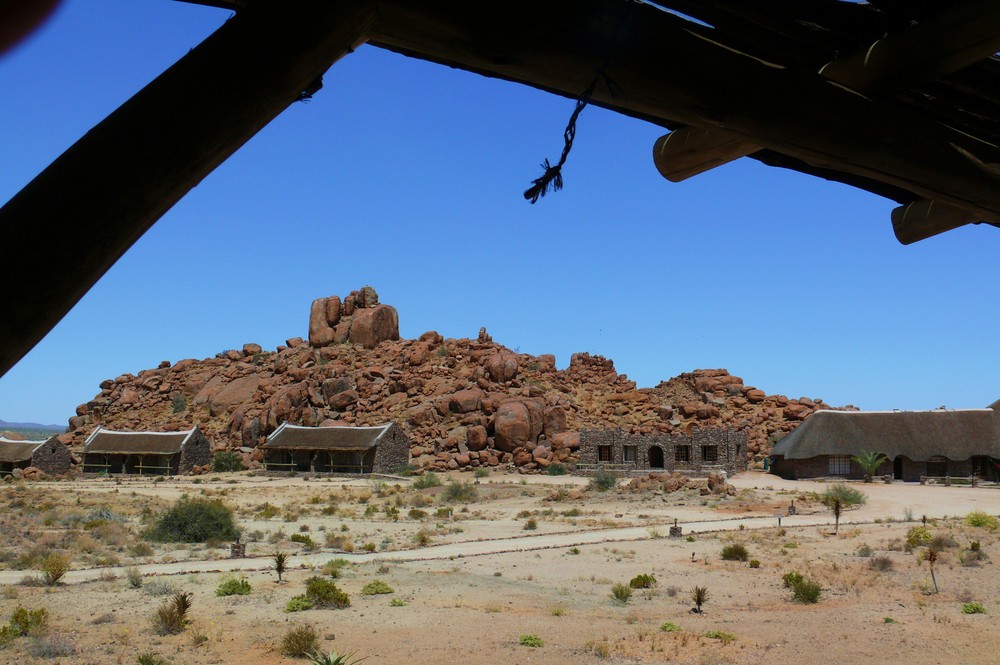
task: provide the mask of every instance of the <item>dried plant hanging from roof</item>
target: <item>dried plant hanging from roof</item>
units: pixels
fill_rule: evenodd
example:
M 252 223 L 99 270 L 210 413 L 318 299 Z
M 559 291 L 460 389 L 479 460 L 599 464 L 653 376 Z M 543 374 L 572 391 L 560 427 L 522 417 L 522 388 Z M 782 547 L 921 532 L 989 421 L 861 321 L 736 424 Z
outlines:
M 578 99 L 574 110 L 564 132 L 564 146 L 559 161 L 553 166 L 546 157 L 541 165 L 545 170 L 542 176 L 533 180 L 532 186 L 525 190 L 523 195 L 531 204 L 535 203 L 548 192 L 550 187 L 552 191 L 559 191 L 563 186 L 563 180 L 561 170 L 572 148 L 576 133 L 576 122 L 581 112 L 587 105 L 602 74 L 598 73 L 588 87 Z

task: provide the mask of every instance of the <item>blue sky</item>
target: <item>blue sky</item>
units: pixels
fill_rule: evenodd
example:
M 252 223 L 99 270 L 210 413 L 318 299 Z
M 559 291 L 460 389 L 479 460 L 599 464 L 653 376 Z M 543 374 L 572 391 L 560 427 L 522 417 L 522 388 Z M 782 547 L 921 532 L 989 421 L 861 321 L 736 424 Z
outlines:
M 310 301 L 370 284 L 400 312 L 401 335 L 410 339 L 431 328 L 448 337 L 473 337 L 485 325 L 496 341 L 529 354 L 554 353 L 561 368 L 577 350 L 602 354 L 642 387 L 697 368 L 724 367 L 764 390 L 875 409 L 983 406 L 1000 397 L 995 333 L 1000 322 L 988 289 L 996 280 L 1000 229 L 970 226 L 905 248 L 895 241 L 888 218 L 894 203 L 860 191 L 744 159 L 676 185 L 661 179 L 651 161 L 652 146 L 662 129 L 594 107 L 584 110 L 565 172 L 565 188 L 532 206 L 521 198 L 545 158 L 557 160 L 573 102 L 518 85 L 457 71 L 365 46 L 333 66 L 314 100 L 288 109 L 174 207 L 133 247 L 36 348 L 0 380 L 0 419 L 64 424 L 77 404 L 95 396 L 100 380 L 188 357 L 201 358 L 253 341 L 271 349 L 291 336 L 306 336 Z M 80 136 L 223 23 L 228 12 L 168 1 L 69 0 L 43 29 L 0 61 L 0 200 L 6 201 Z M 45 247 L 0 247 L 0 252 L 31 252 L 46 271 Z

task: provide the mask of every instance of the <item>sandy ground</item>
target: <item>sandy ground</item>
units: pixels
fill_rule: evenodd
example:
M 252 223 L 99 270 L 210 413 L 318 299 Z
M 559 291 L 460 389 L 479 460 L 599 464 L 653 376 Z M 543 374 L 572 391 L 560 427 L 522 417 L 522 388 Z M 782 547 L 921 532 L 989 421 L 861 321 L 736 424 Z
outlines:
M 145 574 L 143 588 L 129 587 L 124 565 L 97 567 L 78 559 L 62 585 L 49 587 L 20 584 L 29 570 L 0 570 L 0 622 L 18 607 L 47 609 L 51 616 L 49 636 L 19 638 L 0 652 L 0 663 L 135 664 L 140 653 L 151 652 L 176 665 L 304 662 L 280 654 L 282 639 L 293 626 L 313 626 L 324 650 L 355 651 L 369 663 L 461 663 L 500 660 L 515 663 L 872 663 L 1000 663 L 1000 576 L 990 558 L 1000 557 L 1000 532 L 963 525 L 961 517 L 974 510 L 1000 515 L 1000 488 L 926 487 L 906 483 L 858 485 L 869 497 L 866 506 L 845 513 L 836 536 L 831 513 L 808 496 L 829 486 L 748 472 L 732 479 L 737 495 L 723 499 L 691 492 L 588 492 L 571 499 L 587 479 L 496 474 L 478 482 L 478 498 L 465 504 L 445 504 L 440 487 L 417 491 L 402 481 L 271 479 L 243 475 L 166 481 L 81 481 L 35 485 L 54 511 L 70 511 L 75 503 L 138 511 L 142 504 L 161 509 L 184 493 L 221 499 L 234 508 L 245 534 L 256 532 L 246 560 L 224 560 L 225 548 L 158 548 L 147 556 L 131 557 L 124 542 L 117 558 Z M 284 606 L 334 557 L 350 560 L 336 582 L 351 598 L 350 608 L 287 613 Z M 940 592 L 934 594 L 928 564 L 902 548 L 908 531 L 927 516 L 930 533 L 953 540 L 934 568 Z M 151 616 L 172 590 L 192 593 L 191 623 L 182 634 L 162 636 L 153 631 Z M 793 570 L 819 582 L 824 591 L 818 604 L 793 603 L 781 575 Z M 644 572 L 656 576 L 656 588 L 635 591 L 627 604 L 611 599 L 611 587 Z M 218 597 L 215 592 L 221 579 L 235 574 L 246 577 L 254 590 L 247 596 Z M 723 545 L 743 543 L 761 567 L 720 559 Z M 279 584 L 269 558 L 278 549 L 292 554 L 291 569 Z M 709 588 L 704 614 L 691 613 L 693 586 Z M 289 540 L 291 533 L 309 534 L 322 546 L 311 553 Z M 387 582 L 393 594 L 365 596 L 361 587 L 375 579 Z M 962 614 L 963 602 L 980 601 L 990 614 Z M 321 544 L 333 534 L 355 551 L 347 552 Z M 890 560 L 891 571 L 877 572 L 870 563 L 879 556 Z M 675 518 L 685 530 L 682 538 L 666 537 Z M 540 648 L 520 645 L 525 634 L 541 638 Z M 776 519 L 794 499 L 800 514 Z M 979 541 L 982 560 L 969 559 L 971 541 Z M 278 514 L 261 517 L 263 503 L 276 507 Z M 71 655 L 52 655 L 61 641 Z M 668 621 L 681 629 L 675 633 L 660 630 Z M 409 517 L 415 503 L 427 516 Z M 22 548 L 47 536 L 33 533 Z M 429 544 L 413 542 L 422 532 Z M 358 552 L 372 542 L 375 552 Z

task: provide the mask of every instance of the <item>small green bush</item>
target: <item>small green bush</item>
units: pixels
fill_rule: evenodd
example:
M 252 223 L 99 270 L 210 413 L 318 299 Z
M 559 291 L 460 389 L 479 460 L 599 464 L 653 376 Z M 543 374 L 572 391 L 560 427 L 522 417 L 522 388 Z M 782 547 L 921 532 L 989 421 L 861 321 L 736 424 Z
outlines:
M 152 652 L 145 652 L 138 655 L 136 659 L 136 665 L 169 665 L 169 661 L 162 657 Z
M 927 544 L 931 541 L 933 537 L 929 529 L 924 526 L 914 526 L 907 531 L 906 542 L 910 549 L 916 549 L 916 548 Z
M 552 462 L 546 469 L 546 473 L 551 476 L 560 476 L 568 474 L 568 470 L 566 466 L 559 462 Z
M 417 508 L 413 508 L 409 510 L 408 515 L 409 518 L 415 520 L 421 520 L 427 517 L 428 513 L 425 511 Z
M 478 491 L 474 485 L 470 482 L 460 482 L 450 481 L 446 487 L 442 495 L 443 500 L 450 503 L 470 503 L 475 501 L 478 497 Z
M 633 589 L 647 589 L 654 588 L 657 583 L 655 576 L 651 574 L 640 574 L 631 579 L 628 586 Z
M 221 582 L 216 590 L 216 595 L 221 597 L 235 595 L 247 595 L 251 593 L 251 586 L 246 578 L 242 578 L 228 577 Z
M 407 602 L 405 600 L 398 598 L 394 598 L 390 600 L 389 605 L 391 607 L 402 607 L 407 606 Z
M 474 472 L 474 477 L 479 478 L 483 478 L 489 476 L 490 472 L 488 468 L 484 467 L 477 467 Z
M 538 526 L 536 518 L 529 518 L 525 523 L 523 527 L 524 530 L 536 530 Z
M 739 543 L 731 543 L 724 546 L 721 552 L 722 559 L 736 561 L 736 560 L 746 562 L 749 558 L 749 553 L 746 547 Z
M 314 603 L 306 595 L 302 594 L 293 597 L 286 603 L 285 612 L 296 612 L 309 610 L 314 607 Z
M 998 519 L 994 516 L 988 514 L 982 511 L 974 511 L 967 514 L 964 521 L 968 526 L 981 528 L 996 529 L 998 528 Z
M 438 487 L 442 485 L 440 478 L 433 472 L 428 472 L 423 475 L 416 478 L 413 482 L 412 487 L 415 489 L 420 490 Z
M 981 603 L 977 602 L 967 602 L 963 603 L 961 611 L 964 614 L 986 614 L 988 613 L 985 607 Z
M 389 594 L 394 593 L 394 589 L 382 580 L 372 580 L 363 587 L 361 593 L 364 595 L 370 595 Z
M 814 604 L 819 601 L 821 593 L 821 586 L 816 582 L 807 578 L 804 578 L 792 584 L 792 595 L 793 601 L 805 604 Z
M 761 564 L 760 560 L 756 559 L 751 559 L 749 562 L 749 567 L 753 569 L 755 569 L 760 568 Z
M 30 610 L 20 606 L 12 612 L 9 621 L 9 629 L 14 636 L 31 636 L 43 633 L 47 629 L 49 621 L 49 616 L 47 608 L 41 608 Z
M 536 648 L 544 646 L 544 641 L 538 635 L 525 634 L 527 635 L 521 635 L 519 639 L 519 645 Z
M 797 584 L 802 582 L 804 578 L 800 573 L 793 571 L 783 574 L 782 580 L 785 588 L 793 588 Z
M 873 570 L 880 572 L 887 572 L 893 569 L 893 561 L 887 556 L 880 555 L 873 557 L 869 560 L 869 567 Z
M 705 633 L 705 637 L 712 639 L 717 639 L 721 641 L 725 644 L 728 644 L 736 639 L 735 635 L 719 630 L 712 630 Z
M 69 571 L 71 564 L 70 559 L 62 554 L 51 553 L 42 560 L 41 569 L 45 584 L 49 586 L 53 586 L 57 585 L 65 574 Z
M 295 626 L 289 629 L 282 639 L 280 650 L 283 655 L 294 657 L 306 657 L 319 651 L 320 646 L 319 637 L 315 629 L 309 625 L 303 626 Z
M 215 452 L 212 459 L 212 472 L 235 472 L 245 470 L 242 457 L 239 452 L 231 450 L 221 450 Z
M 155 632 L 160 635 L 178 634 L 184 631 L 188 623 L 187 614 L 191 606 L 192 593 L 175 593 L 172 598 L 163 603 L 154 613 L 152 621 Z
M 628 603 L 633 593 L 632 588 L 627 585 L 618 583 L 613 585 L 611 591 L 611 597 L 618 602 L 624 604 Z
M 173 542 L 202 543 L 211 538 L 226 540 L 234 540 L 239 534 L 234 521 L 232 510 L 220 501 L 200 498 L 193 498 L 183 495 L 173 506 L 159 515 L 152 526 L 143 533 L 147 539 L 162 542 Z
M 592 489 L 603 492 L 613 489 L 617 486 L 618 478 L 617 474 L 610 470 L 598 469 L 591 478 L 588 485 L 588 489 Z
M 342 609 L 350 606 L 350 600 L 347 594 L 338 588 L 336 584 L 332 581 L 321 577 L 313 577 L 306 581 L 306 595 L 313 603 L 316 608 L 329 608 Z
M 356 665 L 366 658 L 354 658 L 356 652 L 344 653 L 339 654 L 332 651 L 326 654 L 319 652 L 310 653 L 307 657 L 312 665 Z
M 660 631 L 665 632 L 679 632 L 682 630 L 678 625 L 671 622 L 666 622 L 660 625 Z
M 172 413 L 176 414 L 184 412 L 186 409 L 186 401 L 183 395 L 175 392 L 172 396 Z
M 308 534 L 300 533 L 294 533 L 288 538 L 292 542 L 296 542 L 304 545 L 306 549 L 313 549 L 317 547 L 317 545 L 313 539 Z

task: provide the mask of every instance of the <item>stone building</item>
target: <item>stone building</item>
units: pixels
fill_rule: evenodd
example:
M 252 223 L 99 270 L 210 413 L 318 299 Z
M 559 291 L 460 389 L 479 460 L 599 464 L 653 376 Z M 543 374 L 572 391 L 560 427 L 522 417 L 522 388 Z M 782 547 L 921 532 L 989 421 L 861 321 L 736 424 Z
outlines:
M 771 472 L 787 479 L 834 477 L 853 479 L 865 478 L 864 470 L 851 458 L 866 452 L 884 453 L 888 458 L 875 474 L 905 481 L 920 481 L 922 477 L 974 477 L 990 481 L 998 481 L 996 462 L 1000 462 L 1000 401 L 985 409 L 914 411 L 858 412 L 821 410 L 816 412 L 774 446 L 771 453 Z
M 61 475 L 67 473 L 72 465 L 72 457 L 70 451 L 54 436 L 46 440 L 27 441 L 23 440 L 13 440 L 0 437 L 0 475 L 5 475 L 11 473 L 16 469 L 37 468 L 49 475 Z
M 125 432 L 108 430 L 98 426 L 84 442 L 84 473 L 156 475 L 175 475 L 189 472 L 193 467 L 209 464 L 212 458 L 211 444 L 198 427 L 189 430 L 172 432 Z
M 409 463 L 410 438 L 394 423 L 379 426 L 357 427 L 340 426 L 324 427 L 312 427 L 293 425 L 286 422 L 278 427 L 268 438 L 263 447 L 265 470 L 273 471 L 313 473 L 392 474 Z
M 689 434 L 630 434 L 618 429 L 604 430 L 584 430 L 580 432 L 580 441 L 578 470 L 583 473 L 604 469 L 627 473 L 648 473 L 653 471 L 678 472 L 693 475 L 701 475 L 721 471 L 731 474 L 747 469 L 746 461 L 748 437 L 746 431 L 729 429 L 695 429 Z

